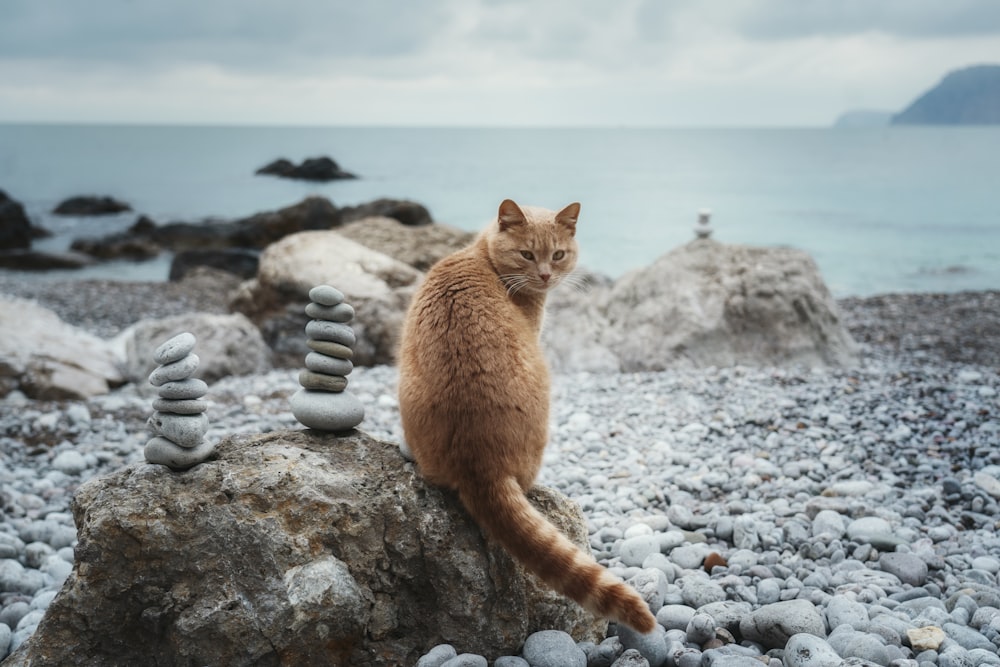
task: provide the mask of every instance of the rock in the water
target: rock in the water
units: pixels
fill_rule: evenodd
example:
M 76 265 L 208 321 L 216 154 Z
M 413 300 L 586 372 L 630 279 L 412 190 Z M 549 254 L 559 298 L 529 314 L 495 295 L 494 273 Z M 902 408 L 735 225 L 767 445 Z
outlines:
M 352 207 L 346 207 L 341 209 L 343 217 L 345 223 L 373 217 L 385 217 L 394 219 L 404 225 L 409 226 L 418 226 L 429 225 L 432 221 L 432 217 L 426 207 L 414 201 L 383 198 Z
M 33 237 L 37 235 L 37 231 L 30 222 L 22 204 L 8 196 L 4 191 L 0 189 L 0 250 L 21 249 L 26 249 L 30 247 Z
M 607 344 L 621 356 L 623 371 L 661 370 L 677 366 L 783 365 L 790 364 L 837 366 L 857 361 L 856 345 L 841 322 L 835 301 L 820 277 L 816 265 L 806 253 L 788 248 L 762 248 L 722 244 L 710 239 L 699 239 L 669 252 L 647 268 L 629 274 L 618 280 L 610 291 L 607 312 L 612 334 Z
M 413 665 L 431 647 L 445 642 L 488 658 L 517 654 L 522 642 L 536 630 L 562 628 L 579 641 L 601 639 L 607 627 L 568 600 L 537 583 L 498 546 L 488 544 L 454 495 L 426 485 L 393 445 L 357 433 L 346 438 L 301 430 L 225 439 L 218 445 L 216 458 L 179 475 L 149 464 L 136 464 L 85 483 L 76 493 L 73 508 L 79 539 L 73 572 L 34 634 L 3 667 L 45 663 L 65 666 L 103 664 Z M 579 546 L 587 545 L 587 525 L 575 504 L 547 489 L 537 488 L 528 495 L 533 503 Z
M 301 164 L 297 165 L 284 158 L 280 158 L 256 170 L 257 175 L 271 175 L 291 179 L 314 181 L 327 181 L 358 178 L 353 174 L 343 170 L 334 160 L 325 156 L 314 158 L 306 158 Z
M 271 368 L 270 352 L 260 332 L 254 324 L 241 314 L 224 315 L 204 313 L 192 313 L 157 319 L 141 320 L 118 335 L 114 341 L 125 349 L 127 375 L 132 381 L 143 383 L 161 361 L 154 361 L 154 352 L 163 341 L 181 332 L 189 332 L 197 340 L 199 357 L 198 376 L 206 382 L 211 383 L 228 376 L 261 373 Z
M 113 345 L 83 330 L 65 323 L 53 312 L 42 307 L 31 301 L 0 295 L 0 397 L 17 388 L 31 398 L 44 400 L 79 399 L 108 393 L 109 389 L 124 383 L 125 379 L 120 370 L 120 360 Z
M 115 214 L 131 210 L 130 206 L 126 203 L 119 201 L 107 196 L 74 196 L 60 202 L 53 211 L 54 214 L 72 216 L 94 216 Z

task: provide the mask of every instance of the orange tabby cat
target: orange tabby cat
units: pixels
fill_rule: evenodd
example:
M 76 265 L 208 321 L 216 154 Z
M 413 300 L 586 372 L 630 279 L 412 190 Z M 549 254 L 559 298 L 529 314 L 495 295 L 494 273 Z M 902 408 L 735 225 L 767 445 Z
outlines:
M 550 380 L 539 342 L 546 293 L 573 270 L 577 257 L 575 231 L 580 205 L 573 203 L 557 213 L 504 200 L 496 218 L 472 245 L 440 261 L 430 270 L 412 302 L 405 321 L 400 350 L 399 401 L 405 438 L 423 475 L 433 483 L 455 490 L 477 523 L 519 561 L 549 585 L 594 612 L 646 633 L 654 628 L 655 620 L 638 592 L 613 576 L 564 536 L 528 502 L 525 493 L 535 482 L 548 438 Z

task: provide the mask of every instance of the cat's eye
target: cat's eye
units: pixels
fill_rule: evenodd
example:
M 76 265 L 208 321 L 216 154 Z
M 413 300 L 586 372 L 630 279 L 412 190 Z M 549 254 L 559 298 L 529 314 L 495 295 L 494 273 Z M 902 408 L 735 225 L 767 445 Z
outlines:
M 561 250 L 557 250 L 557 251 L 553 253 L 552 257 L 553 261 L 557 261 L 562 260 L 565 256 L 565 251 Z
M 520 253 L 525 260 L 533 261 L 534 259 L 534 254 L 529 251 L 524 250 L 520 251 Z

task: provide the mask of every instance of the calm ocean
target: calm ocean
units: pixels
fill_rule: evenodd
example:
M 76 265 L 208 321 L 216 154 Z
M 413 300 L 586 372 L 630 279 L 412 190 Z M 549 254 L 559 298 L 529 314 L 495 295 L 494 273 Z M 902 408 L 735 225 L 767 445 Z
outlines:
M 0 188 L 24 204 L 33 220 L 57 235 L 36 245 L 47 250 L 65 249 L 73 236 L 97 236 L 129 226 L 140 212 L 160 223 L 236 217 L 287 206 L 315 193 L 342 205 L 352 205 L 380 197 L 409 198 L 427 205 L 436 221 L 471 230 L 481 228 L 503 198 L 555 208 L 576 200 L 583 203 L 579 231 L 583 265 L 614 277 L 643 266 L 690 238 L 699 208 L 711 208 L 715 239 L 755 245 L 786 245 L 806 250 L 815 258 L 829 287 L 837 296 L 1000 288 L 1000 127 L 837 129 L 543 129 L 301 128 L 0 125 Z M 255 169 L 276 158 L 300 159 L 327 154 L 361 179 L 317 185 L 254 175 Z M 61 199 L 78 194 L 110 195 L 130 203 L 136 213 L 105 219 L 66 219 L 48 213 Z M 163 260 L 141 265 L 115 264 L 71 275 L 163 280 L 168 266 Z M 24 274 L 26 280 L 46 279 L 38 274 Z

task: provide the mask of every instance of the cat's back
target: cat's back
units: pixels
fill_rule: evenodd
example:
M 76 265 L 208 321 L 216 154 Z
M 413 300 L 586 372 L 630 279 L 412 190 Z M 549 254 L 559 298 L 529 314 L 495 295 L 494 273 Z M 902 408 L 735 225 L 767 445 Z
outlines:
M 467 360 L 490 350 L 497 355 L 515 338 L 531 334 L 525 330 L 527 323 L 508 298 L 506 289 L 486 257 L 482 247 L 477 243 L 442 259 L 431 268 L 414 296 L 405 324 L 402 343 L 402 363 L 413 353 L 425 353 L 436 349 L 443 357 L 442 363 L 459 359 Z

